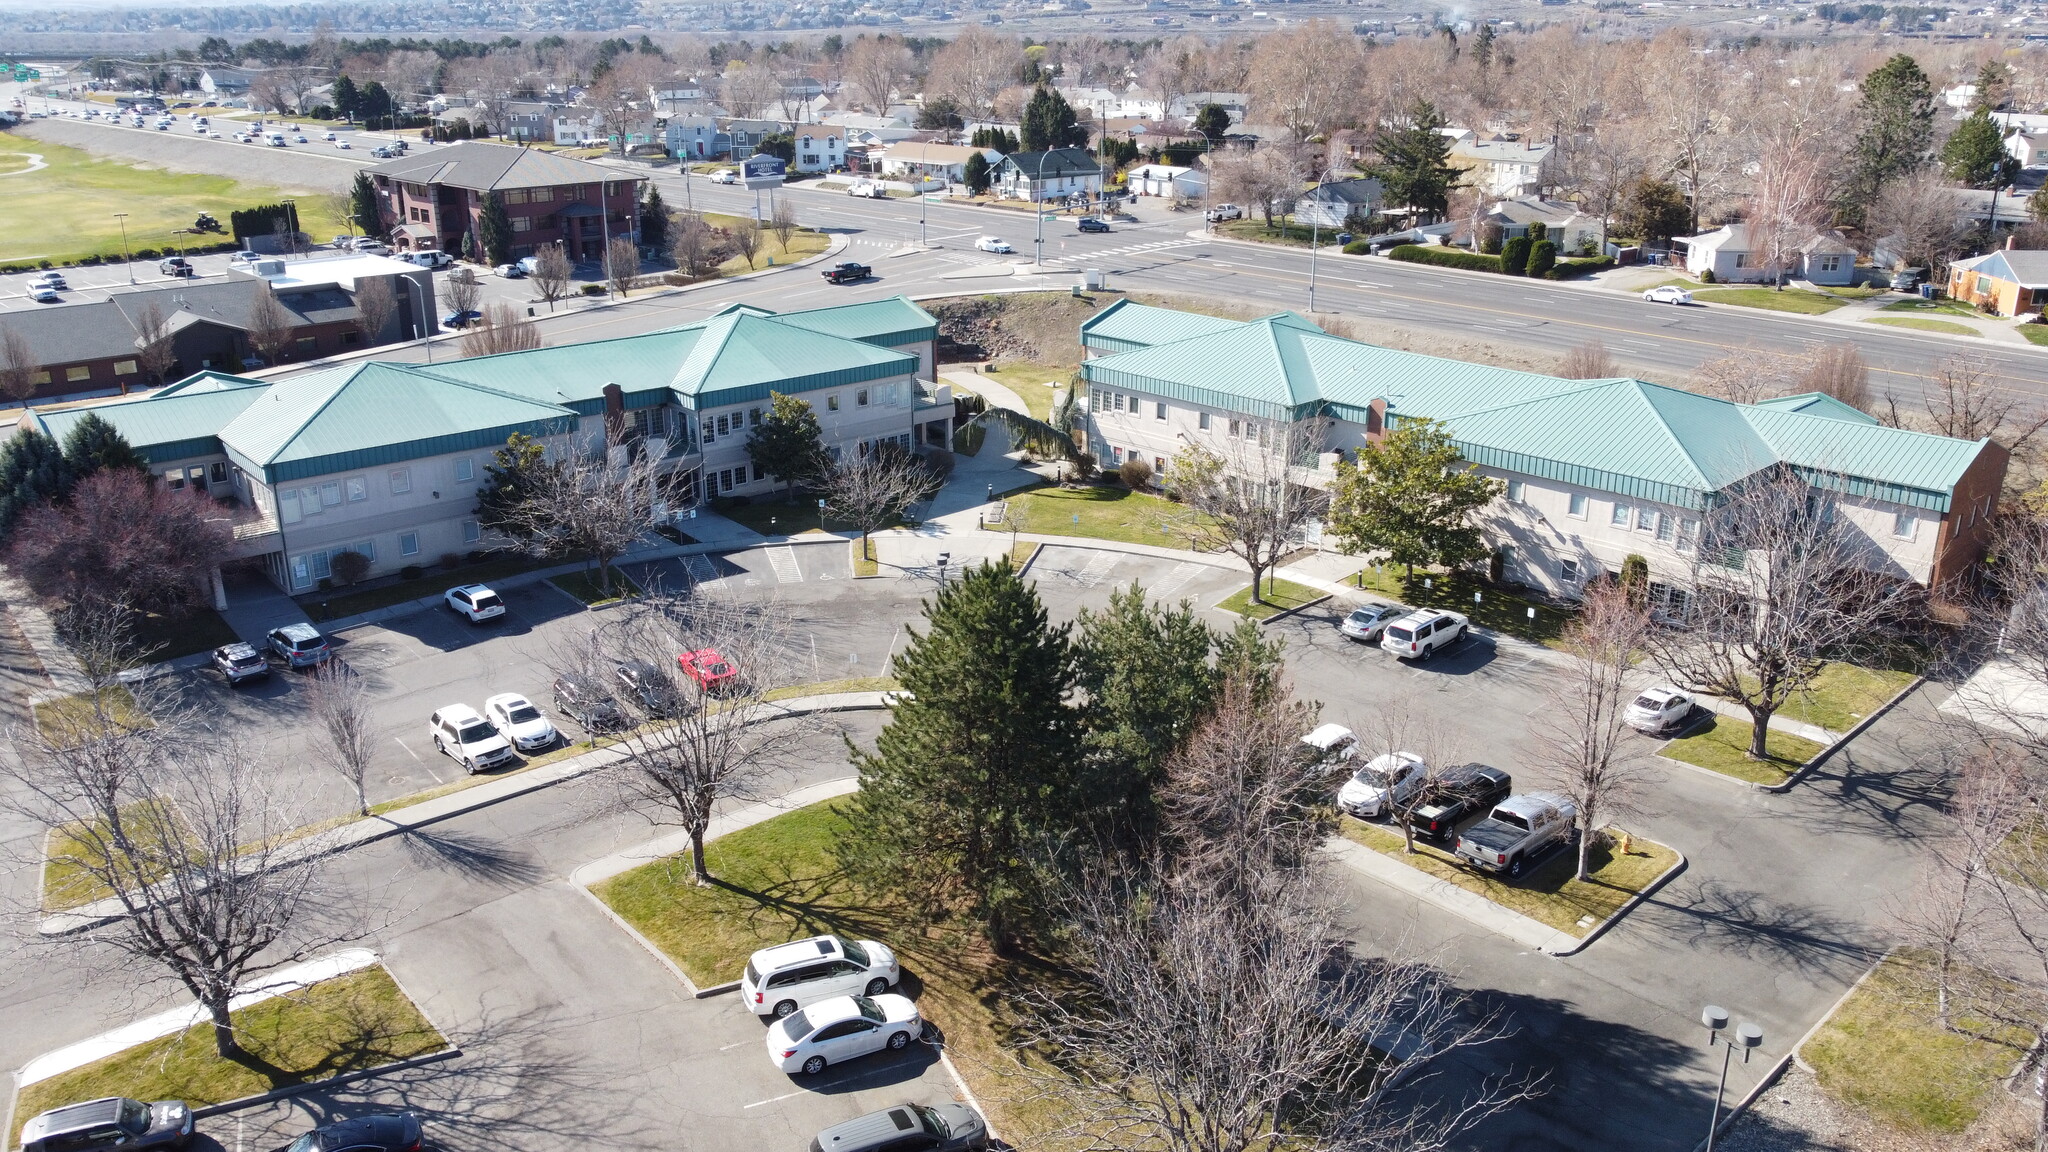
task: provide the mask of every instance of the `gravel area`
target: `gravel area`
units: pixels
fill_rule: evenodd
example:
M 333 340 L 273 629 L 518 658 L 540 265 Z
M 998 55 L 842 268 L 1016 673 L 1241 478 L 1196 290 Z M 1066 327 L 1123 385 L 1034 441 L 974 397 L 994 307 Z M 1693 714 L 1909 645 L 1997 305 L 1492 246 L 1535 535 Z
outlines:
M 2021 1101 L 1999 1091 L 1982 1119 L 1968 1131 L 1954 1136 L 1902 1132 L 1877 1124 L 1855 1108 L 1836 1099 L 1819 1086 L 1812 1074 L 1794 1064 L 1776 1084 L 1769 1088 L 1716 1145 L 1717 1152 L 2005 1152 L 2033 1147 L 2031 1117 Z
M 364 162 L 355 161 L 328 146 L 310 144 L 281 149 L 194 137 L 181 119 L 179 129 L 163 132 L 110 126 L 79 120 L 53 119 L 26 121 L 14 130 L 19 134 L 76 147 L 98 155 L 127 157 L 172 171 L 217 175 L 296 192 L 321 193 L 346 191 Z

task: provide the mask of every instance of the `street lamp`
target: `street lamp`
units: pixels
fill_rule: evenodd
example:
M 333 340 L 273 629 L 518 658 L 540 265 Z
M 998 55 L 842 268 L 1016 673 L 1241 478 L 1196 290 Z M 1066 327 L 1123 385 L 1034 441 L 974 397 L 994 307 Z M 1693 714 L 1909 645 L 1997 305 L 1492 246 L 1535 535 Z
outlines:
M 1315 311 L 1315 299 L 1317 276 L 1317 259 L 1319 248 L 1319 234 L 1322 205 L 1317 203 L 1312 221 L 1311 263 L 1308 290 L 1308 310 L 1312 316 Z M 1335 171 L 1335 166 L 1327 166 L 1317 181 L 1316 190 L 1321 191 L 1326 183 L 1331 172 Z
M 113 214 L 120 224 L 124 256 L 124 264 L 127 268 L 128 279 L 132 286 L 135 282 L 132 264 L 128 251 L 128 244 L 125 229 L 125 221 L 129 214 L 125 212 L 118 212 Z
M 1761 1045 L 1763 1034 L 1761 1026 L 1745 1022 L 1737 1027 L 1732 1038 L 1724 1038 L 1720 1034 L 1727 1030 L 1730 1018 L 1727 1010 L 1715 1005 L 1706 1005 L 1702 1012 L 1701 1021 L 1709 1030 L 1710 1051 L 1717 1042 L 1723 1047 L 1724 1058 L 1705 1145 L 1705 1152 L 1712 1152 L 1719 1123 L 1719 1115 L 1731 1058 L 1736 1047 L 1740 1045 L 1747 1065 L 1751 1051 Z
M 288 216 L 288 226 L 290 230 L 286 243 L 286 254 L 295 254 L 298 246 L 298 239 L 299 231 L 295 200 L 286 197 L 280 202 L 287 208 Z
M 921 143 L 918 179 L 918 192 L 920 203 L 920 248 L 928 247 L 927 230 L 928 204 L 926 184 L 928 177 L 928 149 L 931 142 L 928 140 Z

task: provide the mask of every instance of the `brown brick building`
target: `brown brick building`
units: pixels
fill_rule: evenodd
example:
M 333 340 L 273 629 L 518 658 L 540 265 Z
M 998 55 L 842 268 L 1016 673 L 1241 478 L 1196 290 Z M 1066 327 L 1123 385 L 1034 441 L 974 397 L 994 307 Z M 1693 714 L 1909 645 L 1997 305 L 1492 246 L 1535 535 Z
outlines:
M 474 236 L 474 251 L 481 260 L 481 222 L 487 194 L 497 192 L 503 201 L 512 226 L 511 255 L 514 260 L 532 255 L 540 246 L 560 241 L 572 260 L 598 260 L 608 238 L 622 236 L 638 241 L 640 187 L 644 179 L 553 153 L 507 145 L 474 141 L 424 148 L 418 153 L 368 168 L 378 192 L 383 224 L 396 248 L 411 250 L 436 249 L 460 256 L 465 236 Z

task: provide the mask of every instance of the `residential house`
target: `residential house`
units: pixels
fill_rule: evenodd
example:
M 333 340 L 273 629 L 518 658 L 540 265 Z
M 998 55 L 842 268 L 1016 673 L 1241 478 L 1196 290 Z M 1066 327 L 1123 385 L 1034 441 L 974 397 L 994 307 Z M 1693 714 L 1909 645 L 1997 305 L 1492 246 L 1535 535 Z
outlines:
M 569 105 L 554 101 L 509 101 L 506 106 L 506 121 L 501 133 L 506 139 L 524 142 L 544 142 L 553 140 L 556 121 Z
M 233 272 L 225 279 L 110 289 L 99 299 L 0 313 L 0 330 L 24 337 L 34 366 L 35 397 L 45 399 L 124 393 L 163 383 L 149 378 L 141 358 L 153 308 L 162 321 L 173 352 L 166 381 L 209 370 L 237 370 L 257 356 L 248 336 L 258 296 L 273 295 L 290 320 L 291 341 L 278 357 L 282 362 L 303 362 L 351 352 L 436 330 L 432 273 L 411 264 L 376 256 L 348 256 L 328 260 L 258 261 L 253 272 Z M 365 283 L 375 280 L 389 283 L 399 306 L 381 334 L 363 334 L 353 297 Z
M 1687 272 L 1698 278 L 1711 271 L 1715 281 L 1723 283 L 1764 283 L 1779 278 L 1805 280 L 1816 284 L 1836 286 L 1854 284 L 1856 251 L 1837 232 L 1818 232 L 1791 251 L 1784 269 L 1768 269 L 1768 253 L 1746 222 L 1734 222 L 1693 237 L 1673 237 L 1673 244 L 1685 248 Z
M 1838 232 L 1826 230 L 1819 232 L 1799 246 L 1797 261 L 1799 278 L 1819 286 L 1849 286 L 1855 284 L 1857 251 Z
M 899 116 L 878 116 L 855 112 L 838 112 L 823 117 L 819 123 L 825 127 L 837 127 L 845 130 L 850 139 L 871 143 L 888 144 L 913 137 L 917 133 L 911 122 Z
M 1132 194 L 1138 196 L 1170 197 L 1183 194 L 1175 182 L 1195 171 L 1191 168 L 1162 164 L 1141 164 L 1130 169 L 1125 173 L 1126 185 Z
M 946 443 L 953 413 L 949 387 L 927 383 L 938 329 L 931 315 L 901 297 L 864 304 L 779 315 L 743 305 L 688 325 L 636 336 L 435 364 L 355 362 L 271 382 L 212 373 L 195 376 L 135 400 L 59 410 L 27 409 L 20 422 L 60 437 L 89 411 L 113 424 L 172 487 L 195 485 L 218 497 L 232 496 L 256 518 L 237 531 L 236 553 L 293 593 L 315 592 L 331 575 L 334 555 L 349 550 L 369 558 L 373 577 L 499 543 L 475 520 L 475 495 L 497 450 L 514 432 L 536 437 L 558 452 L 573 446 L 655 460 L 666 511 L 686 509 L 711 496 L 767 494 L 775 484 L 752 465 L 744 444 L 777 392 L 811 402 L 831 452 L 865 452 L 886 441 L 908 448 Z
M 2048 311 L 2048 251 L 2000 250 L 1973 258 L 1954 262 L 1949 267 L 1948 295 L 1969 305 L 1987 308 L 2002 316 Z
M 1203 107 L 1212 103 L 1221 107 L 1229 114 L 1231 127 L 1242 123 L 1249 109 L 1250 101 L 1248 94 L 1239 92 L 1205 91 L 1185 94 L 1177 98 L 1166 111 L 1164 118 L 1192 123 Z
M 994 183 L 1004 198 L 1037 202 L 1072 196 L 1093 197 L 1101 191 L 1104 172 L 1095 157 L 1088 149 L 1069 147 L 1034 153 L 1018 153 L 1005 157 L 996 170 Z
M 1552 144 L 1526 141 L 1511 134 L 1494 140 L 1463 139 L 1453 144 L 1447 161 L 1472 173 L 1471 184 L 1490 195 L 1501 197 L 1517 197 L 1540 193 L 1545 182 L 1549 159 L 1554 150 Z
M 1354 217 L 1369 217 L 1381 211 L 1384 196 L 1381 181 L 1373 178 L 1352 178 L 1319 184 L 1296 200 L 1293 214 L 1296 222 L 1328 228 L 1341 228 Z
M 726 140 L 723 150 L 736 158 L 758 153 L 761 144 L 767 137 L 788 131 L 790 126 L 783 121 L 768 119 L 728 118 L 721 123 L 722 134 Z
M 665 130 L 665 144 L 671 156 L 696 160 L 705 160 L 725 153 L 729 150 L 724 134 L 720 132 L 716 118 L 708 115 L 671 116 Z
M 914 181 L 942 181 L 951 185 L 964 181 L 966 161 L 977 152 L 993 166 L 1002 160 L 1002 154 L 992 149 L 981 149 L 930 142 L 900 141 L 891 145 L 879 155 L 880 172 L 884 177 Z
M 251 70 L 232 66 L 212 65 L 202 70 L 199 75 L 199 88 L 207 94 L 217 96 L 239 96 L 247 94 L 251 86 L 254 74 Z
M 609 135 L 604 127 L 602 115 L 598 110 L 580 105 L 561 109 L 549 124 L 553 143 L 559 146 L 577 146 L 600 145 L 609 142 Z
M 1335 337 L 1292 312 L 1239 323 L 1119 301 L 1083 324 L 1086 436 L 1105 468 L 1137 456 L 1159 469 L 1189 445 L 1201 445 L 1229 460 L 1262 444 L 1274 425 L 1318 416 L 1331 422 L 1314 467 L 1302 467 L 1301 482 L 1321 487 L 1334 479 L 1333 461 L 1410 419 L 1440 420 L 1468 462 L 1504 484 L 1503 496 L 1481 514 L 1480 526 L 1509 579 L 1551 594 L 1574 597 L 1593 576 L 1618 572 L 1631 554 L 1649 560 L 1651 601 L 1659 612 L 1681 618 L 1705 512 L 1750 477 L 1787 470 L 1823 492 L 1869 542 L 1869 568 L 1932 588 L 1960 575 L 1982 555 L 2008 457 L 2001 446 L 1882 426 L 1854 408 L 1807 395 L 1746 406 L 1631 379 L 1569 380 L 1391 350 Z
M 609 237 L 638 238 L 640 187 L 645 178 L 549 152 L 493 143 L 463 142 L 372 165 L 367 170 L 377 190 L 383 225 L 399 248 L 461 252 L 465 235 L 478 233 L 487 195 L 495 192 L 504 204 L 512 226 L 511 256 L 516 259 L 531 255 L 542 245 L 560 242 L 573 260 L 597 259 Z
M 830 172 L 846 166 L 846 136 L 843 130 L 817 125 L 800 126 L 794 133 L 795 152 L 791 168 L 799 172 Z
M 1484 218 L 1500 226 L 1503 240 L 1529 235 L 1531 224 L 1543 223 L 1546 237 L 1556 243 L 1561 254 L 1595 253 L 1603 238 L 1603 229 L 1599 218 L 1580 212 L 1574 204 L 1531 195 L 1502 200 L 1489 208 Z
M 2025 168 L 2048 166 L 2048 131 L 2038 132 L 2015 132 L 2004 139 L 2004 148 Z

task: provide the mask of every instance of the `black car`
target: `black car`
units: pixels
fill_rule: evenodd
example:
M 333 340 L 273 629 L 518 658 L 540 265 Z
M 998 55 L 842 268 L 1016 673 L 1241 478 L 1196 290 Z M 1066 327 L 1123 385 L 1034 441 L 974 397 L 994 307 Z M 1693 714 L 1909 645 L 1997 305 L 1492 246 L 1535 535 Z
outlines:
M 873 275 L 871 268 L 862 264 L 849 262 L 836 265 L 824 271 L 823 276 L 828 282 L 836 284 L 847 283 L 869 278 Z
M 324 1125 L 299 1137 L 288 1146 L 285 1152 L 417 1152 L 423 1146 L 423 1132 L 420 1120 L 410 1112 L 367 1116 Z
M 1084 217 L 1077 221 L 1077 230 L 1082 233 L 1107 233 L 1111 231 L 1110 224 L 1096 217 Z
M 1512 792 L 1512 779 L 1506 771 L 1485 764 L 1467 763 L 1446 769 L 1430 782 L 1423 803 L 1416 807 L 1411 816 L 1412 827 L 1418 835 L 1447 841 L 1457 833 L 1457 823 L 1467 815 L 1485 812 Z
M 159 266 L 160 274 L 176 278 L 192 277 L 196 274 L 194 267 L 183 257 L 172 257 L 160 261 Z
M 269 677 L 271 670 L 268 660 L 251 645 L 239 642 L 215 648 L 211 656 L 212 663 L 221 673 L 231 687 L 245 680 Z
M 464 328 L 482 319 L 482 314 L 479 310 L 472 309 L 453 312 L 443 318 L 442 325 L 449 328 Z
M 674 681 L 664 669 L 650 662 L 634 660 L 621 662 L 615 666 L 615 674 L 620 684 L 638 700 L 648 714 L 655 716 L 673 716 L 681 707 L 681 695 Z
M 610 693 L 596 678 L 567 672 L 556 679 L 553 686 L 553 696 L 557 711 L 572 719 L 588 733 L 601 733 L 619 730 L 627 726 L 627 722 Z

